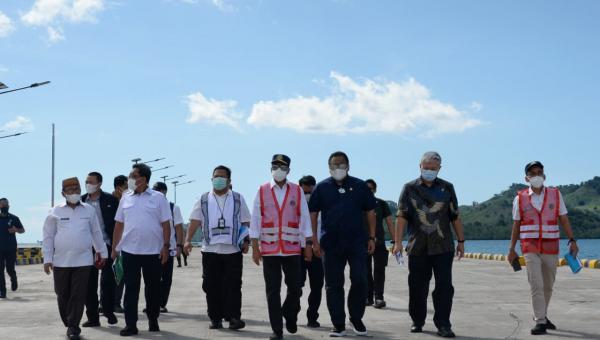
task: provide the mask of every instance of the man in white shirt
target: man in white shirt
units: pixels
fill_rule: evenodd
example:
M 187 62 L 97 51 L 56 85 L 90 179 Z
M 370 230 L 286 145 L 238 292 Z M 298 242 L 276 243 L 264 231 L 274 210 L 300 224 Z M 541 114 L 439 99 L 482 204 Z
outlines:
M 163 268 L 161 278 L 161 286 L 160 313 L 167 313 L 168 311 L 166 307 L 170 293 L 172 282 L 173 273 L 174 257 L 179 256 L 183 241 L 183 219 L 180 208 L 172 202 L 169 202 L 171 212 L 173 217 L 170 223 L 171 227 L 170 254 L 167 264 Z M 154 190 L 162 193 L 166 197 L 168 190 L 167 185 L 163 182 L 156 182 L 153 187 Z
M 222 319 L 229 321 L 229 329 L 238 330 L 245 327 L 245 323 L 241 318 L 243 253 L 247 253 L 249 244 L 248 233 L 248 227 L 251 219 L 249 210 L 242 195 L 229 189 L 231 181 L 231 171 L 228 167 L 220 165 L 213 170 L 212 183 L 213 190 L 202 195 L 193 208 L 190 219 L 190 225 L 186 238 L 184 252 L 189 254 L 192 249 L 191 241 L 196 231 L 201 226 L 203 235 L 202 256 L 203 280 L 203 289 L 206 294 L 207 306 L 207 312 L 211 321 L 210 329 L 223 329 Z
M 164 195 L 148 187 L 152 171 L 145 163 L 133 164 L 133 169 L 129 175 L 128 183 L 129 191 L 123 194 L 115 218 L 115 228 L 114 232 L 112 258 L 115 259 L 120 251 L 122 257 L 125 287 L 124 307 L 126 327 L 120 331 L 121 336 L 129 336 L 138 334 L 137 324 L 140 283 L 140 270 L 144 277 L 146 306 L 150 332 L 156 332 L 160 331 L 158 323 L 160 308 L 160 285 L 162 266 L 166 264 L 169 258 L 171 231 L 170 223 L 172 216 L 167 199 Z
M 283 338 L 283 318 L 285 318 L 287 331 L 293 334 L 297 332 L 297 316 L 300 310 L 301 284 L 301 263 L 302 257 L 301 238 L 305 239 L 304 259 L 311 262 L 312 256 L 312 233 L 309 210 L 304 194 L 299 185 L 287 181 L 291 160 L 287 155 L 277 154 L 272 157 L 271 168 L 273 179 L 260 187 L 254 201 L 253 213 L 250 228 L 250 235 L 253 251 L 253 260 L 258 266 L 262 259 L 270 323 L 273 333 L 269 339 L 274 340 L 279 340 Z M 287 296 L 282 306 L 280 294 L 282 271 L 285 275 L 285 281 L 287 288 Z
M 95 209 L 90 205 L 80 202 L 81 194 L 81 189 L 79 180 L 75 177 L 62 180 L 62 194 L 67 202 L 58 205 L 51 210 L 44 223 L 43 234 L 44 271 L 49 275 L 53 270 L 54 282 L 54 288 L 57 295 L 59 314 L 67 330 L 67 337 L 72 340 L 80 339 L 81 330 L 79 326 L 83 314 L 90 271 L 94 263 L 93 247 L 96 252 L 95 261 L 97 267 L 102 267 L 108 255 L 107 249 L 104 243 L 103 236 Z

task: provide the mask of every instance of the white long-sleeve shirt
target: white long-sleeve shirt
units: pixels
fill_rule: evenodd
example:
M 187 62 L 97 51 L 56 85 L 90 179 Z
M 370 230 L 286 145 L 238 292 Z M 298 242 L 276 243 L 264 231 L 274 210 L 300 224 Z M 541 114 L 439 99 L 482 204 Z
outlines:
M 92 247 L 104 258 L 108 257 L 107 249 L 105 245 L 101 228 L 95 209 L 90 205 L 82 202 L 73 208 L 69 206 L 65 202 L 54 207 L 50 212 L 44 223 L 43 232 L 43 245 L 44 263 L 51 263 L 56 267 L 75 267 L 90 266 L 94 264 L 94 260 L 92 251 Z
M 255 196 L 252 215 L 250 225 L 249 236 L 253 239 L 260 239 L 262 219 L 260 207 L 260 188 Z M 309 208 L 305 197 L 302 193 L 301 198 L 301 212 L 299 228 L 300 236 L 302 238 L 308 238 L 313 236 Z M 288 186 L 288 182 L 282 187 L 280 187 L 271 179 L 271 187 L 274 191 L 275 197 L 280 206 L 283 204 Z M 287 256 L 284 254 L 278 254 L 281 256 Z

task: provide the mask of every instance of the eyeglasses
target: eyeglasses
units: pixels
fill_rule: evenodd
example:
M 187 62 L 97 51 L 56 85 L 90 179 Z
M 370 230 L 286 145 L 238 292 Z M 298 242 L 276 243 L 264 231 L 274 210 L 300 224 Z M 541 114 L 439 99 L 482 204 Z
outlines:
M 281 165 L 273 164 L 270 169 L 274 171 L 279 169 L 283 171 L 287 171 L 289 170 L 289 166 L 285 165 Z
M 330 164 L 329 166 L 330 170 L 337 170 L 335 169 L 347 170 L 348 168 L 348 164 L 342 163 L 340 164 Z

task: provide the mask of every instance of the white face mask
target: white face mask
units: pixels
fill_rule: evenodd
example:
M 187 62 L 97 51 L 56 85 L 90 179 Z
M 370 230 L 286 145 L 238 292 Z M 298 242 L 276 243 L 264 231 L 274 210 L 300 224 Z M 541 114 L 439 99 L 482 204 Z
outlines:
M 98 189 L 98 185 L 86 184 L 86 191 L 88 194 L 92 194 L 96 193 Z
M 541 188 L 543 185 L 545 180 L 543 176 L 535 176 L 529 178 L 529 182 L 533 188 Z
M 76 204 L 80 201 L 81 197 L 81 195 L 79 194 L 73 194 L 69 195 L 65 195 L 66 197 L 67 202 L 72 204 Z
M 272 173 L 273 179 L 278 182 L 280 182 L 286 179 L 287 175 L 287 172 L 280 169 L 276 169 L 278 170 L 273 170 Z
M 130 178 L 127 183 L 128 185 L 128 189 L 132 191 L 135 191 L 137 187 L 136 182 L 136 180 L 132 178 Z
M 334 170 L 330 170 L 330 173 L 333 179 L 337 181 L 342 181 L 347 175 L 347 170 L 345 169 L 338 169 L 340 168 Z

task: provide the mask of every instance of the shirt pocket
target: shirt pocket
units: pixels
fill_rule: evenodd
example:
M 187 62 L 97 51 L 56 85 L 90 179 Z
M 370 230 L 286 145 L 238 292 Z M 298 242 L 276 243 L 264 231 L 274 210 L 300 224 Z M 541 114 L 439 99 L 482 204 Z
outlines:
M 157 210 L 159 206 L 159 202 L 157 200 L 151 199 L 147 201 L 146 201 L 143 206 L 144 206 L 144 210 L 153 212 Z

